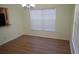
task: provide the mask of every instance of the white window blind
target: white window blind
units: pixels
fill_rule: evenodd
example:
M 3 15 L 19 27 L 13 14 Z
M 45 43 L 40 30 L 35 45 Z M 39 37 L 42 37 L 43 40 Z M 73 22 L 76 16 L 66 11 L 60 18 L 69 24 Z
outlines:
M 30 10 L 30 14 L 31 20 L 32 30 L 38 30 L 51 31 L 55 31 L 56 30 L 55 26 L 56 27 L 55 23 L 56 19 L 56 9 L 41 9 L 37 10 L 38 9 L 34 10 Z

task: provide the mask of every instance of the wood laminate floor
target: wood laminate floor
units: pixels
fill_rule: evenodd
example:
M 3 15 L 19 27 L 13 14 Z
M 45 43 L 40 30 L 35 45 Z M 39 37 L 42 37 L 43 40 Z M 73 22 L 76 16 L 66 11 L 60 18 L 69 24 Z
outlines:
M 32 36 L 24 35 L 20 37 L 5 44 L 1 46 L 0 47 L 0 53 L 7 54 L 69 54 L 70 52 L 69 41 L 65 40 L 53 39 L 40 37 Z

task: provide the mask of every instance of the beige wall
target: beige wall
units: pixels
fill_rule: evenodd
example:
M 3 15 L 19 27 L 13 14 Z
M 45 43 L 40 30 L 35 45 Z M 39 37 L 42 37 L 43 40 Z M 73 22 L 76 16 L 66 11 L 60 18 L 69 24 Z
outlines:
M 8 8 L 8 13 L 11 26 L 10 24 L 10 26 L 0 27 L 0 44 L 2 44 L 15 38 L 23 34 L 23 30 L 22 26 L 23 28 L 22 24 L 22 20 L 23 20 L 21 16 L 22 16 L 21 13 L 22 8 L 21 5 L 0 5 L 0 7 L 4 7 Z
M 31 28 L 31 24 L 30 26 L 31 22 L 30 24 L 29 10 L 25 8 L 23 8 L 24 10 L 24 14 L 23 18 L 25 19 L 24 24 L 24 31 L 26 35 L 31 35 L 44 37 L 55 38 L 69 40 L 71 37 L 72 27 L 74 12 L 74 5 L 62 5 L 64 4 L 60 5 L 52 5 L 54 4 L 50 5 L 51 4 L 47 5 L 43 4 L 44 5 L 36 5 L 35 9 L 36 7 L 37 9 L 42 8 L 56 8 L 56 14 L 57 12 L 56 17 L 56 32 L 52 32 L 40 31 L 33 31 Z

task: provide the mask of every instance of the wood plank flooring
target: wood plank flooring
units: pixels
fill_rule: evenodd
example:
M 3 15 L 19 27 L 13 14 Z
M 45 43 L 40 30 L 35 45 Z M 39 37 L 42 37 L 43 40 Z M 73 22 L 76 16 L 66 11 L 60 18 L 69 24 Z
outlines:
M 69 41 L 65 40 L 53 39 L 40 37 L 34 36 L 32 36 L 24 35 L 20 37 L 5 44 L 1 46 L 0 47 L 0 53 L 3 54 L 69 54 L 70 52 Z

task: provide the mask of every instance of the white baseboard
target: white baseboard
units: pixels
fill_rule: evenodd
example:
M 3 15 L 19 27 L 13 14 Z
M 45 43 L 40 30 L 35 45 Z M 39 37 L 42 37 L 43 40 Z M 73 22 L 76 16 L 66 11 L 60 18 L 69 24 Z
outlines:
M 37 35 L 29 34 L 25 34 L 23 35 L 28 35 L 40 37 L 50 38 L 54 39 L 65 40 L 66 40 L 66 39 L 58 37 L 51 37 L 43 36 Z
M 79 54 L 78 50 L 78 46 L 74 46 L 76 45 L 74 43 L 72 39 L 73 51 L 74 49 L 74 54 Z
M 70 46 L 71 54 L 74 54 L 75 53 L 73 43 L 70 39 Z
M 0 43 L 0 45 L 2 45 L 6 43 L 19 37 L 23 35 L 23 33 L 19 34 L 15 36 L 10 38 L 11 39 L 5 40 L 5 41 Z
M 73 54 L 79 54 L 78 49 L 78 48 L 73 41 L 73 39 L 70 43 L 70 47 L 72 55 Z

